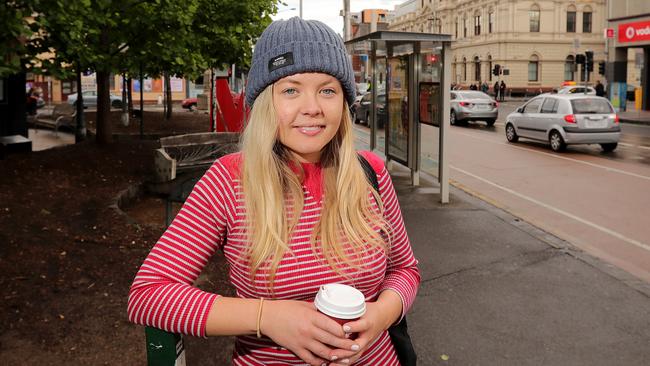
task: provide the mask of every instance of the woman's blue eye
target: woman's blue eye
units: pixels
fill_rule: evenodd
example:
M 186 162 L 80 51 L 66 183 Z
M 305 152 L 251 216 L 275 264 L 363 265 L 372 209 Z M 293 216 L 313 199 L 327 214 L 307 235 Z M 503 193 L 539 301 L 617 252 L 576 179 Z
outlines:
M 336 94 L 336 91 L 333 89 L 324 89 L 322 92 L 327 95 L 332 95 Z
M 294 88 L 288 88 L 283 91 L 283 93 L 284 93 L 288 95 L 292 95 L 296 93 L 298 91 Z

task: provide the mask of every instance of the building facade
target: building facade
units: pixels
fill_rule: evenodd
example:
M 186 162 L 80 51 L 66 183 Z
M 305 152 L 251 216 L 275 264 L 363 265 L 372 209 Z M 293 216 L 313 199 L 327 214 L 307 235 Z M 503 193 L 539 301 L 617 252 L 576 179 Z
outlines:
M 617 0 L 608 2 L 608 27 L 611 32 L 608 41 L 608 52 L 607 75 L 611 82 L 609 88 L 610 95 L 619 98 L 612 100 L 615 105 L 619 103 L 624 109 L 626 104 L 621 102 L 621 90 L 625 96 L 640 97 L 640 102 L 635 104 L 645 110 L 650 110 L 650 86 L 648 82 L 650 78 L 650 2 L 646 0 Z M 632 88 L 638 90 L 635 96 L 629 92 Z M 617 90 L 611 90 L 614 86 Z
M 576 54 L 584 54 L 586 50 L 594 51 L 594 64 L 605 60 L 605 43 L 603 32 L 606 22 L 605 0 L 547 0 L 525 1 L 503 0 L 417 0 L 417 11 L 391 18 L 389 25 L 390 30 L 450 34 L 452 38 L 452 82 L 463 88 L 483 82 L 493 85 L 497 80 L 503 80 L 512 94 L 534 94 L 560 87 L 564 81 L 584 82 L 586 78 L 581 66 L 575 64 Z M 591 83 L 604 79 L 596 66 L 588 78 Z M 492 71 L 498 63 L 504 72 L 496 77 Z

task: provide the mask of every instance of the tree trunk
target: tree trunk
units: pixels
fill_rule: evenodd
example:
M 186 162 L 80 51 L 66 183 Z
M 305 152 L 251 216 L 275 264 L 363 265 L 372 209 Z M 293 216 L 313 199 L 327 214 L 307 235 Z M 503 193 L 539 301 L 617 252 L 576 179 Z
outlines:
M 166 104 L 166 110 L 165 119 L 167 120 L 171 119 L 172 113 L 172 100 L 171 83 L 169 74 L 165 74 L 165 82 Z
M 128 76 L 127 81 L 127 93 L 128 107 L 128 111 L 129 115 L 133 115 L 133 102 L 132 83 L 132 78 Z
M 86 137 L 86 128 L 85 121 L 84 108 L 83 95 L 81 85 L 81 78 L 82 72 L 79 63 L 77 63 L 77 73 L 76 77 L 77 89 L 76 116 L 75 139 L 75 143 L 78 143 L 84 141 Z
M 97 71 L 96 74 L 98 95 L 97 96 L 97 129 L 96 142 L 99 144 L 108 144 L 112 143 L 112 127 L 110 119 L 110 73 L 106 71 Z

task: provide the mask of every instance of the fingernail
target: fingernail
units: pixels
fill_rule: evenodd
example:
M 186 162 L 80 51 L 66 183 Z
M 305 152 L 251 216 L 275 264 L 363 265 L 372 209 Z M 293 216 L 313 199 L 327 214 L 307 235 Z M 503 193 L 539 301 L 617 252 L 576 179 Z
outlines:
M 331 357 L 331 360 L 334 361 L 338 359 L 339 358 L 335 355 Z
M 327 362 L 324 362 L 320 365 L 323 366 L 327 366 Z
M 349 363 L 349 359 L 343 359 L 341 362 L 345 364 L 348 364 Z
M 349 332 L 351 331 L 351 327 L 350 327 L 346 325 L 344 326 L 343 327 L 344 332 Z
M 351 346 L 351 350 L 354 351 L 358 351 L 360 347 L 358 346 L 360 345 L 355 344 Z

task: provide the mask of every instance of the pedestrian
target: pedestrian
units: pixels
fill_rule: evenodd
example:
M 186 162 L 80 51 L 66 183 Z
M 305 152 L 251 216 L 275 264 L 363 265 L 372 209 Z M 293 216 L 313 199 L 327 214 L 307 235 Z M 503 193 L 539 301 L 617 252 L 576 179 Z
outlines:
M 499 100 L 499 92 L 500 88 L 499 83 L 500 82 L 496 81 L 493 87 L 494 94 L 495 100 Z
M 38 107 L 38 101 L 40 96 L 37 89 L 33 88 L 30 88 L 27 93 L 26 96 L 26 112 L 28 116 L 36 116 Z
M 482 92 L 487 94 L 489 90 L 489 86 L 488 86 L 487 82 L 482 82 L 481 85 L 481 90 Z
M 469 88 L 471 89 L 469 90 L 476 90 L 476 85 L 472 83 Z
M 246 93 L 246 102 L 251 107 L 250 118 L 242 135 L 241 152 L 218 158 L 198 182 L 173 222 L 154 246 L 137 273 L 129 294 L 128 315 L 132 322 L 198 337 L 236 335 L 232 361 L 234 365 L 289 364 L 322 365 L 338 360 L 340 364 L 371 365 L 400 365 L 386 329 L 404 316 L 413 303 L 420 281 L 419 271 L 405 229 L 396 195 L 389 174 L 380 158 L 369 152 L 354 151 L 355 137 L 348 107 L 355 99 L 354 72 L 342 38 L 322 22 L 295 18 L 274 22 L 266 28 L 255 46 Z M 321 286 L 330 283 L 341 283 L 353 286 L 363 293 L 367 302 L 365 314 L 359 319 L 340 324 L 316 310 L 312 301 Z M 192 285 L 215 251 L 222 251 L 229 264 L 229 278 L 238 295 L 229 297 L 197 288 Z M 371 168 L 378 181 L 378 192 L 366 174 Z
M 598 80 L 594 88 L 597 96 L 603 97 L 605 96 L 605 92 L 604 85 L 600 82 L 602 81 Z
M 499 88 L 500 96 L 500 101 L 503 102 L 505 98 L 506 89 L 506 85 L 504 81 L 502 80 L 501 80 Z

